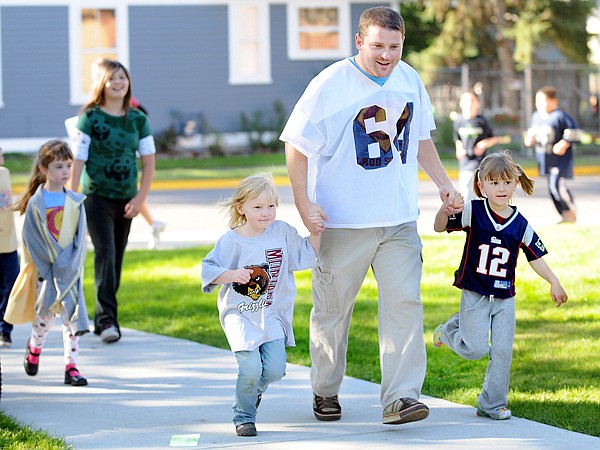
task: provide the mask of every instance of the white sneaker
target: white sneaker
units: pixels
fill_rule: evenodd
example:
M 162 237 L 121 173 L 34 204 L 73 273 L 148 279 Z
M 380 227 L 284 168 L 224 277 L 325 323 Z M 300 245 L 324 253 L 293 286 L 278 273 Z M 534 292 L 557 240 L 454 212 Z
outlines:
M 121 336 L 119 331 L 118 330 L 114 325 L 110 325 L 101 332 L 100 335 L 102 342 L 106 343 L 110 343 L 115 342 L 119 340 Z
M 160 234 L 166 227 L 166 223 L 161 221 L 154 221 L 152 225 L 152 235 L 158 239 L 160 238 Z
M 166 223 L 161 221 L 154 221 L 152 225 L 152 229 L 151 236 L 148 243 L 148 249 L 152 250 L 156 248 L 157 245 L 160 240 L 160 234 L 166 227 Z
M 509 408 L 504 407 L 500 410 L 497 416 L 498 417 L 493 417 L 484 410 L 480 402 L 477 402 L 476 409 L 477 407 L 477 413 L 476 411 L 477 416 L 482 417 L 487 417 L 492 419 L 501 420 L 506 420 L 511 418 L 512 416 L 511 410 L 507 409 Z

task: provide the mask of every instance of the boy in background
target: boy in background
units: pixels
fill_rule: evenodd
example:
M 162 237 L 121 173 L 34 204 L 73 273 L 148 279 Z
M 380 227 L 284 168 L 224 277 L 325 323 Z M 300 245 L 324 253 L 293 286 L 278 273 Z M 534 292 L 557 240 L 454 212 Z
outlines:
M 454 131 L 456 155 L 459 165 L 459 191 L 464 197 L 466 201 L 476 198 L 473 191 L 473 177 L 481 161 L 486 155 L 488 149 L 494 145 L 511 143 L 511 136 L 495 136 L 487 119 L 480 114 L 480 101 L 477 95 L 472 91 L 467 91 L 461 95 L 459 104 L 461 109 L 461 114 L 454 124 Z
M 562 219 L 559 223 L 576 222 L 576 210 L 573 196 L 567 187 L 565 180 L 573 178 L 574 157 L 575 143 L 579 141 L 581 132 L 572 118 L 565 112 L 559 109 L 556 89 L 552 86 L 544 86 L 536 92 L 535 100 L 536 110 L 532 115 L 530 128 L 526 131 L 525 146 L 535 146 L 540 175 L 548 177 L 550 197 Z

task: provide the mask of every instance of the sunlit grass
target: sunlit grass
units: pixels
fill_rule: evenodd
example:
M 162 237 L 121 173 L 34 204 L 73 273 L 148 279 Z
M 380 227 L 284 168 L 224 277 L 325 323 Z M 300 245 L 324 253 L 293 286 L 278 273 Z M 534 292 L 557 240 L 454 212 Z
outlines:
M 552 226 L 537 230 L 551 253 L 545 257 L 569 294 L 569 303 L 557 309 L 549 296 L 549 285 L 532 270 L 524 257 L 520 258 L 517 273 L 517 323 L 509 403 L 514 415 L 599 437 L 600 386 L 597 380 L 600 373 L 600 282 L 597 275 L 600 264 L 600 240 L 598 227 Z M 228 345 L 218 319 L 216 294 L 201 294 L 201 260 L 211 248 L 197 248 L 157 251 L 131 251 L 126 254 L 121 291 L 119 296 L 121 324 L 127 327 L 191 340 L 228 349 Z M 433 330 L 459 308 L 460 291 L 451 285 L 464 243 L 464 233 L 423 236 L 424 273 L 422 284 L 422 299 L 425 310 L 424 328 L 428 354 L 428 370 L 423 393 L 468 405 L 474 405 L 484 377 L 487 360 L 465 361 L 446 348 L 437 349 L 430 343 Z M 350 334 L 347 375 L 375 382 L 380 381 L 377 329 L 377 286 L 370 272 L 358 296 Z M 308 347 L 311 294 L 310 270 L 296 273 L 298 292 L 295 309 L 294 324 L 297 346 L 289 351 L 289 362 L 310 366 Z M 87 299 L 93 299 L 93 280 L 88 276 L 85 281 Z M 94 273 L 88 257 L 86 273 Z
M 0 413 L 0 448 L 4 450 L 28 450 L 32 449 L 41 450 L 57 450 L 72 449 L 63 440 L 51 437 L 46 433 L 42 431 L 36 430 L 26 426 L 22 426 L 11 418 Z

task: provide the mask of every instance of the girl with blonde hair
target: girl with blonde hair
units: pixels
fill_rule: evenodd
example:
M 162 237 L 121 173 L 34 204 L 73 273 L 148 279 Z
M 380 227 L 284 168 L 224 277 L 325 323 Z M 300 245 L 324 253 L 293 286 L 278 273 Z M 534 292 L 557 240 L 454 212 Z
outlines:
M 270 174 L 259 174 L 243 179 L 232 196 L 221 204 L 229 214 L 229 230 L 218 241 L 215 246 L 202 262 L 202 291 L 208 294 L 221 285 L 218 297 L 218 307 L 221 323 L 239 367 L 233 411 L 233 421 L 238 436 L 257 436 L 255 424 L 257 409 L 269 384 L 279 380 L 285 375 L 286 346 L 295 346 L 292 324 L 293 309 L 296 290 L 293 272 L 316 266 L 320 243 L 320 233 L 312 233 L 310 237 L 302 238 L 295 229 L 286 223 L 275 219 L 278 202 L 277 190 Z M 322 226 L 321 216 L 317 214 L 310 219 Z

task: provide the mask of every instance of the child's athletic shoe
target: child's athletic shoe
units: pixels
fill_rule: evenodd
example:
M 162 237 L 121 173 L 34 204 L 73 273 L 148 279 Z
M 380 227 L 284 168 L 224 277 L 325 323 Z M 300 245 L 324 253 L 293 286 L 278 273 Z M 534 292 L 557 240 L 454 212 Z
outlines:
M 39 366 L 39 359 L 41 351 L 41 348 L 30 347 L 30 341 L 28 338 L 26 345 L 26 351 L 24 361 L 24 368 L 26 373 L 30 376 L 34 376 L 37 374 Z
M 494 419 L 497 420 L 506 420 L 511 418 L 512 417 L 512 413 L 511 412 L 508 408 L 504 407 L 500 411 L 498 415 L 499 416 Z M 485 411 L 484 411 L 482 406 L 480 402 L 478 402 L 476 407 L 477 409 L 477 416 L 483 417 L 487 417 L 493 419 L 495 418 L 491 416 Z
M 148 244 L 148 249 L 155 249 L 157 245 L 160 240 L 160 235 L 166 227 L 166 223 L 161 221 L 154 221 L 152 225 L 152 234 Z
M 441 340 L 441 334 L 444 324 L 439 324 L 436 328 L 433 334 L 433 340 L 434 346 L 438 348 L 443 346 L 444 345 L 442 341 Z
M 87 380 L 81 375 L 76 366 L 72 365 L 66 365 L 64 384 L 75 386 L 84 386 L 88 384 Z
M 236 433 L 238 436 L 242 436 L 249 437 L 257 436 L 257 431 L 254 423 L 248 422 L 250 423 L 246 423 L 242 424 L 236 426 Z
M 10 347 L 12 344 L 12 342 L 10 334 L 6 333 L 0 333 L 0 346 L 3 347 Z

